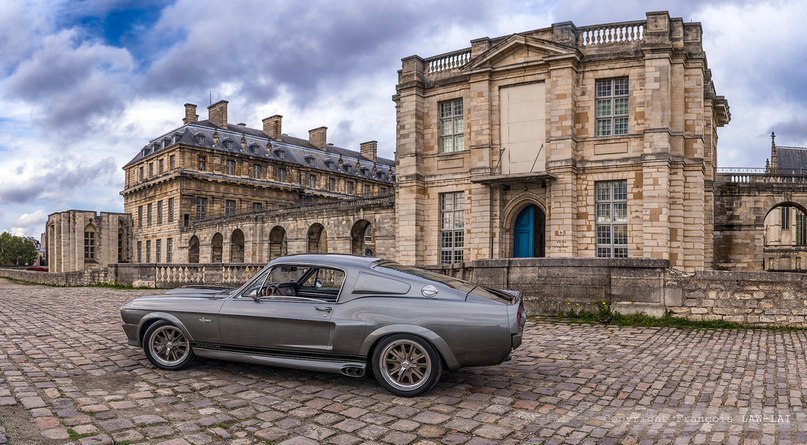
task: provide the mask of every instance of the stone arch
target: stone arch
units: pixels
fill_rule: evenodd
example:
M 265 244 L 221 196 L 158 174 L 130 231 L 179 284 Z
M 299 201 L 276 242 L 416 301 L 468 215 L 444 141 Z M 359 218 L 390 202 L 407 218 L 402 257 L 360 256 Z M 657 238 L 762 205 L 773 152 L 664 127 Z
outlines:
M 84 228 L 84 260 L 96 261 L 96 252 L 97 234 L 95 226 L 91 221 Z
M 375 253 L 375 245 L 373 235 L 373 228 L 371 223 L 363 218 L 354 223 L 351 229 L 351 252 L 353 255 L 364 256 L 373 256 Z
M 762 227 L 762 241 L 763 269 L 782 271 L 807 269 L 807 209 L 802 205 L 796 202 L 788 200 L 783 200 L 770 207 L 764 217 Z
M 288 254 L 288 245 L 286 231 L 282 226 L 274 226 L 270 232 L 269 237 L 269 260 L 271 260 Z
M 312 253 L 328 253 L 327 242 L 327 232 L 324 226 L 319 223 L 314 223 L 309 227 L 307 235 L 307 252 Z
M 213 235 L 211 242 L 211 263 L 219 263 L 223 262 L 223 235 L 218 232 Z
M 237 228 L 232 232 L 230 242 L 230 263 L 244 263 L 244 234 L 242 230 Z
M 509 258 L 515 256 L 516 228 L 516 224 L 519 220 L 519 217 L 524 215 L 524 212 L 532 208 L 534 212 L 534 227 L 532 257 L 544 257 L 546 248 L 546 223 L 547 213 L 544 201 L 532 194 L 524 193 L 511 200 L 505 207 L 502 220 L 503 224 L 502 230 L 504 247 L 504 256 Z
M 199 263 L 199 259 L 200 245 L 199 239 L 195 234 L 189 239 L 188 250 L 188 263 Z

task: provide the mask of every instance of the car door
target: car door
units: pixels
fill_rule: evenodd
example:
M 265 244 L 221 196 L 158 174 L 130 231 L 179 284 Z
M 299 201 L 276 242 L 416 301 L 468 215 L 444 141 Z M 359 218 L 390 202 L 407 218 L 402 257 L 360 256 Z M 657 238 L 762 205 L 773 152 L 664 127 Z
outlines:
M 223 347 L 227 348 L 259 353 L 326 354 L 332 350 L 331 338 L 334 327 L 332 319 L 333 303 L 316 299 L 291 295 L 266 295 L 265 289 L 271 284 L 290 284 L 273 280 L 276 275 L 288 275 L 269 270 L 263 283 L 250 286 L 241 294 L 227 300 L 221 308 L 219 319 Z M 256 299 L 248 295 L 252 288 L 257 289 L 260 297 Z M 310 276 L 306 266 L 294 266 L 302 268 L 301 275 Z M 291 267 L 286 265 L 278 267 Z

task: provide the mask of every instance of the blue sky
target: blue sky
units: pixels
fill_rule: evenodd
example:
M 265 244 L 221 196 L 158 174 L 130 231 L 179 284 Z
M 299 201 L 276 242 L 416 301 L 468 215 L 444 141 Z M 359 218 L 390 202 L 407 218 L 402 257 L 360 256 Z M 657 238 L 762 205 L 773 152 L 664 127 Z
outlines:
M 719 166 L 762 167 L 769 154 L 771 130 L 781 145 L 807 146 L 807 47 L 801 37 L 807 2 L 799 0 L 753 1 L 743 0 L 681 1 L 625 0 L 617 2 L 544 0 L 451 2 L 435 0 L 388 1 L 372 0 L 351 1 L 179 0 L 175 1 L 77 0 L 3 0 L 0 19 L 0 229 L 39 237 L 49 213 L 70 209 L 122 211 L 123 166 L 147 141 L 180 125 L 185 102 L 198 103 L 200 118 L 206 118 L 209 98 L 229 100 L 230 121 L 260 128 L 262 118 L 282 113 L 284 132 L 305 138 L 309 129 L 327 125 L 329 140 L 339 146 L 357 148 L 360 142 L 378 139 L 381 155 L 394 156 L 395 109 L 391 99 L 401 58 L 413 54 L 425 57 L 469 46 L 470 40 L 546 27 L 565 20 L 584 25 L 643 19 L 646 11 L 668 10 L 673 17 L 702 22 L 708 61 L 718 93 L 727 97 L 733 122 L 718 131 Z

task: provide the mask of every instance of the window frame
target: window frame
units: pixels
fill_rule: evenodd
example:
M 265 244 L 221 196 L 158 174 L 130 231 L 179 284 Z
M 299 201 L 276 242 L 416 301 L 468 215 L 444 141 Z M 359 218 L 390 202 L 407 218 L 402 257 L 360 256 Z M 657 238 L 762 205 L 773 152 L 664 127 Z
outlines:
M 630 100 L 630 86 L 629 75 L 595 80 L 595 98 L 594 102 L 595 110 L 595 137 L 616 137 L 627 136 L 629 132 Z M 617 113 L 617 106 L 622 107 L 624 101 L 624 113 Z M 607 88 L 608 93 L 606 95 L 603 90 Z M 605 112 L 606 107 L 608 112 Z
M 463 98 L 456 98 L 438 102 L 437 106 L 438 126 L 438 153 L 449 153 L 465 151 L 464 136 L 465 131 L 464 118 L 464 103 Z M 451 141 L 450 147 L 447 148 L 447 141 Z M 449 107 L 446 114 L 443 107 Z M 446 130 L 450 125 L 450 131 Z M 459 141 L 460 148 L 457 147 Z
M 237 208 L 237 201 L 232 199 L 225 199 L 225 216 L 233 216 L 236 214 Z
M 629 253 L 628 247 L 629 241 L 628 225 L 629 221 L 628 200 L 628 183 L 626 179 L 616 180 L 596 181 L 594 188 L 595 197 L 594 228 L 595 256 L 599 258 L 629 258 Z M 603 186 L 607 187 L 607 196 L 601 193 Z M 618 236 L 620 241 L 624 240 L 624 243 L 616 241 Z
M 439 219 L 438 243 L 439 247 L 439 264 L 460 264 L 464 263 L 465 235 L 465 214 L 464 191 L 454 191 L 454 192 L 439 193 L 439 205 L 438 209 Z
M 208 207 L 209 202 L 207 197 L 196 197 L 195 210 L 195 220 L 198 221 L 205 219 L 207 217 Z
M 85 229 L 84 234 L 84 261 L 96 261 L 95 240 L 95 230 L 89 231 Z

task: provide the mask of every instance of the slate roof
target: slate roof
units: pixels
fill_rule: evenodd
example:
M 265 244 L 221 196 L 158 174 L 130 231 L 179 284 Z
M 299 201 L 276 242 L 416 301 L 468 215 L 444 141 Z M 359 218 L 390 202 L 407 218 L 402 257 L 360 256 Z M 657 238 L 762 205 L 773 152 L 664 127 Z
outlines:
M 191 124 L 187 124 L 152 140 L 138 152 L 136 156 L 123 167 L 125 168 L 155 153 L 179 144 L 242 155 L 246 155 L 265 160 L 278 160 L 319 170 L 352 175 L 383 182 L 393 183 L 395 179 L 394 160 L 378 157 L 376 163 L 361 156 L 360 152 L 330 145 L 325 150 L 315 147 L 307 140 L 284 135 L 279 140 L 271 139 L 260 130 L 250 128 L 245 126 L 228 124 L 226 128 L 217 127 L 207 120 Z M 214 144 L 213 134 L 218 131 L 218 144 Z M 246 140 L 246 149 L 242 147 L 242 138 Z
M 800 147 L 778 146 L 776 148 L 778 171 L 783 174 L 807 175 L 807 147 Z

